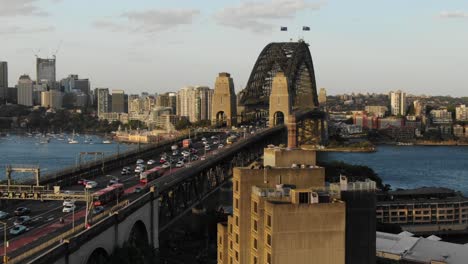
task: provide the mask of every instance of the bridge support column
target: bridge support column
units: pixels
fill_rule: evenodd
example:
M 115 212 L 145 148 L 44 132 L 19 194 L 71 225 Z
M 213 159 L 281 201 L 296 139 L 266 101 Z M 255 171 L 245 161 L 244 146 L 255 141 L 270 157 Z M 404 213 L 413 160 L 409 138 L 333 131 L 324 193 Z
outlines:
M 219 75 L 216 79 L 213 97 L 212 100 L 212 111 L 211 115 L 212 119 L 212 124 L 219 126 L 228 126 L 228 127 L 237 125 L 237 98 L 234 89 L 234 83 L 229 73 L 219 73 Z
M 289 118 L 287 125 L 288 143 L 288 148 L 297 148 L 297 128 L 296 119 L 294 115 L 291 115 Z

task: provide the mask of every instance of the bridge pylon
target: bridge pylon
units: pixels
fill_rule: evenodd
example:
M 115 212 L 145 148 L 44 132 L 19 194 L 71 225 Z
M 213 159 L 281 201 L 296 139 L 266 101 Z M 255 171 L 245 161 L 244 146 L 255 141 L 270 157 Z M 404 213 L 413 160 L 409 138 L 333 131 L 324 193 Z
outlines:
M 269 126 L 273 127 L 277 125 L 289 123 L 289 119 L 292 111 L 292 105 L 291 98 L 289 90 L 289 80 L 282 71 L 277 72 L 273 80 L 272 88 L 269 100 Z
M 212 124 L 218 126 L 227 126 L 229 127 L 237 125 L 237 100 L 236 95 L 234 89 L 234 83 L 229 73 L 222 72 L 224 73 L 219 73 L 219 75 L 216 79 L 213 96 L 212 103 L 212 111 L 211 116 Z

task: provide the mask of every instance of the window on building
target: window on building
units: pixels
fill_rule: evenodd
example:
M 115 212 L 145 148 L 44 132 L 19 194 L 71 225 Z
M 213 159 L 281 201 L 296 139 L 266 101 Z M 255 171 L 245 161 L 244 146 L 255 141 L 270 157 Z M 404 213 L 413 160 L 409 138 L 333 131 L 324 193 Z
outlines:
M 256 251 L 257 249 L 257 240 L 258 239 L 254 238 L 253 243 L 253 247 Z
M 239 255 L 238 251 L 235 251 L 235 257 L 236 261 L 239 261 Z
M 233 264 L 233 259 L 234 258 L 230 257 L 230 264 Z
M 233 247 L 233 243 L 231 239 L 230 244 L 230 248 L 232 251 Z
M 219 260 L 223 261 L 222 260 L 222 252 L 219 252 Z
M 309 203 L 309 201 L 310 193 L 306 192 L 302 192 L 300 193 L 299 194 L 299 203 L 303 204 L 305 203 Z
M 271 225 L 271 215 L 267 215 L 267 219 L 266 217 L 267 222 L 267 226 L 270 227 L 271 227 L 272 223 Z
M 271 254 L 269 253 L 267 253 L 267 259 L 266 263 L 269 264 L 273 263 L 272 262 L 271 258 Z
M 239 190 L 239 182 L 237 179 L 235 182 L 235 191 L 238 192 Z
M 258 228 L 258 224 L 257 220 L 253 220 L 253 230 L 256 231 L 257 231 Z
M 239 199 L 237 198 L 235 198 L 234 202 L 236 210 L 237 209 L 239 209 Z
M 223 241 L 222 236 L 219 236 L 219 244 L 222 245 L 223 243 Z
M 235 223 L 238 228 L 239 225 L 239 217 L 237 216 L 235 216 Z
M 258 264 L 258 260 L 256 256 L 254 256 L 253 259 L 253 264 Z
M 237 244 L 239 244 L 239 235 L 236 233 L 235 237 L 236 243 Z
M 230 224 L 229 229 L 229 233 L 232 234 L 233 230 L 233 228 L 232 224 Z
M 256 213 L 258 213 L 258 203 L 254 201 L 253 204 L 253 211 Z
M 271 242 L 272 239 L 270 234 L 267 234 L 267 245 L 270 246 L 271 246 L 272 240 Z

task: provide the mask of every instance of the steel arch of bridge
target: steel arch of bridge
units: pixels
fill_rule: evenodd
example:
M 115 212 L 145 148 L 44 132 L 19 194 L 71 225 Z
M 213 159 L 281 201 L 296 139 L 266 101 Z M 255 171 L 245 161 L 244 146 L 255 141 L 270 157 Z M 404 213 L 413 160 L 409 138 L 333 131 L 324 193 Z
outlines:
M 269 104 L 269 98 L 271 91 L 273 78 L 278 71 L 284 72 L 289 81 L 290 93 L 293 104 L 293 108 L 310 109 L 318 107 L 318 97 L 312 58 L 307 44 L 303 41 L 295 42 L 269 43 L 263 50 L 259 56 L 255 64 L 246 87 L 241 93 L 240 100 L 240 104 L 248 107 L 251 106 L 257 108 L 268 108 Z

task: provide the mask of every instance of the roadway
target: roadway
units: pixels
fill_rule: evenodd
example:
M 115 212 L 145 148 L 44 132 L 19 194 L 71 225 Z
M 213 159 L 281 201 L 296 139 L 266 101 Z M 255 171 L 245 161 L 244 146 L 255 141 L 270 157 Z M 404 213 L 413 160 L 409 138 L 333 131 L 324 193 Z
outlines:
M 8 256 L 13 256 L 18 255 L 25 251 L 49 240 L 50 239 L 59 235 L 65 231 L 71 229 L 73 221 L 77 225 L 84 222 L 85 210 L 85 202 L 75 202 L 77 207 L 74 213 L 62 213 L 62 201 L 39 201 L 27 200 L 25 201 L 9 201 L 3 211 L 10 213 L 10 218 L 2 220 L 8 224 L 7 237 L 9 244 L 7 251 Z M 99 185 L 93 191 L 105 188 L 111 177 L 118 177 L 125 187 L 125 196 L 121 198 L 121 201 L 125 199 L 133 200 L 139 196 L 139 194 L 133 194 L 133 190 L 140 185 L 139 180 L 139 176 L 132 173 L 128 175 L 121 175 L 121 170 L 117 169 L 107 174 L 90 180 L 96 181 Z M 13 222 L 17 218 L 13 216 L 13 211 L 18 207 L 27 207 L 31 209 L 31 223 L 26 225 L 30 229 L 21 235 L 13 236 L 9 234 L 9 230 L 14 226 Z M 211 146 L 211 150 L 206 152 L 206 155 L 216 154 L 220 149 L 213 145 L 213 141 L 218 141 L 226 146 L 227 133 L 219 133 L 217 139 L 206 138 Z M 193 148 L 197 149 L 199 158 L 204 155 L 204 145 L 201 141 L 193 142 Z M 66 190 L 77 191 L 84 191 L 83 185 L 77 183 L 74 185 L 66 188 Z M 162 177 L 168 177 L 168 181 L 172 181 L 168 175 L 176 172 L 179 168 L 171 168 L 166 171 Z M 156 154 L 153 158 L 156 162 L 153 166 L 147 165 L 150 169 L 155 166 L 160 166 L 159 162 L 161 153 Z M 204 161 L 199 160 L 184 165 L 194 166 Z M 3 241 L 0 245 L 0 255 L 3 255 Z M 112 207 L 117 202 L 105 205 L 106 209 Z M 168 149 L 164 151 L 171 157 L 172 151 Z M 128 164 L 128 166 L 134 170 L 136 164 Z M 64 218 L 64 224 L 60 223 L 59 218 Z M 180 151 L 179 153 L 175 158 L 181 157 Z M 0 230 L 3 231 L 2 225 Z

